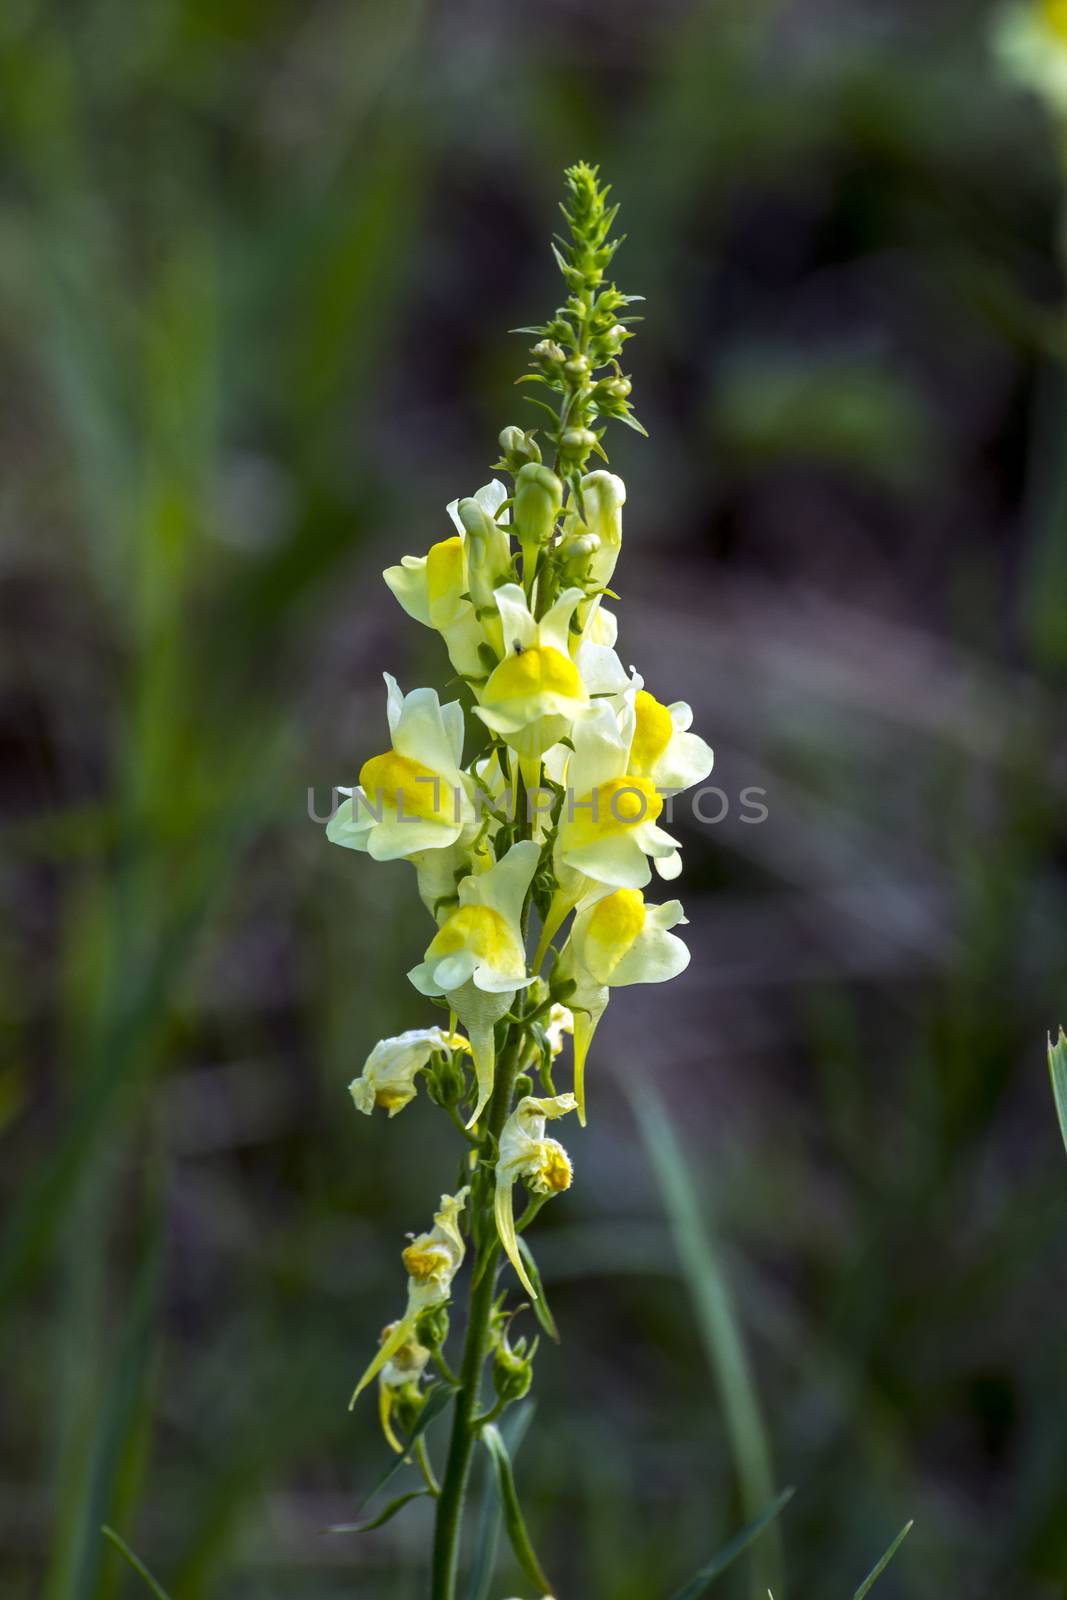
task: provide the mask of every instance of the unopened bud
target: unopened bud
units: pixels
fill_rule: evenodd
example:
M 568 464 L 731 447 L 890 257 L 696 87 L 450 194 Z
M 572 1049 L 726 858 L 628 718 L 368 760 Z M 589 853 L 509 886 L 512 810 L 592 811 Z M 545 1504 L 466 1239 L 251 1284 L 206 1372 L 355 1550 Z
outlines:
M 502 429 L 498 439 L 504 463 L 508 470 L 516 472 L 527 462 L 540 463 L 541 453 L 534 438 L 518 426 L 512 425 Z
M 524 546 L 544 544 L 552 537 L 561 507 L 563 491 L 559 478 L 547 466 L 530 462 L 522 467 L 516 476 L 515 497 L 515 520 L 519 538 Z
M 572 428 L 564 431 L 561 440 L 562 449 L 568 454 L 580 455 L 589 451 L 597 442 L 596 435 L 588 428 Z
M 557 369 L 562 366 L 565 360 L 565 351 L 555 340 L 543 339 L 532 347 L 532 353 L 545 369 Z

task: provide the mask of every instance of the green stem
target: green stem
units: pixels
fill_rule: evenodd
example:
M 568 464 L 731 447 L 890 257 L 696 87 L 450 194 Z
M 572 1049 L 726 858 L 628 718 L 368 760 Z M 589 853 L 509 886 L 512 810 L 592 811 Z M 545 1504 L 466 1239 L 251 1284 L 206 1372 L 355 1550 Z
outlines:
M 474 1263 L 467 1324 L 460 1373 L 460 1386 L 455 1399 L 448 1455 L 436 1512 L 432 1573 L 432 1600 L 455 1600 L 457 1567 L 463 1512 L 471 1460 L 478 1433 L 476 1418 L 479 1405 L 483 1369 L 489 1350 L 489 1331 L 496 1284 L 496 1268 L 499 1249 L 490 1201 L 479 1232 L 482 1243 Z M 521 1025 L 513 1025 L 507 1046 L 498 1062 L 495 1084 L 486 1119 L 487 1147 L 494 1150 L 510 1107 L 523 1035 Z

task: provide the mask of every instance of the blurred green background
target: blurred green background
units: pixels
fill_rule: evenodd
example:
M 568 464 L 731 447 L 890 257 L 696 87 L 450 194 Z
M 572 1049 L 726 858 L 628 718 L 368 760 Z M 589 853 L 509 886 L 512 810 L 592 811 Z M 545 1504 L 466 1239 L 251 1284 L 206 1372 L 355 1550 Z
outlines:
M 1064 680 L 1067 675 L 1067 467 L 1056 139 L 1036 105 L 998 82 L 976 5 L 455 2 L 8 0 L 0 17 L 0 259 L 3 870 L 0 1575 L 3 1600 L 102 1600 L 144 1592 L 97 1532 L 113 1522 L 182 1600 L 424 1596 L 428 1528 L 420 1505 L 366 1539 L 323 1538 L 322 1524 L 353 1517 L 386 1458 L 371 1401 L 348 1415 L 350 1385 L 403 1289 L 397 1250 L 453 1179 L 455 1141 L 425 1096 L 394 1123 L 355 1117 L 345 1087 L 377 1037 L 435 1019 L 402 978 L 427 937 L 410 872 L 332 849 L 307 813 L 384 743 L 383 667 L 408 687 L 448 676 L 435 639 L 402 618 L 377 575 L 447 532 L 443 503 L 484 483 L 502 424 L 534 418 L 511 385 L 526 356 L 507 328 L 543 317 L 560 296 L 546 245 L 565 163 L 598 160 L 624 205 L 620 284 L 649 298 L 628 366 L 649 439 L 615 438 L 611 463 L 629 482 L 620 651 L 661 699 L 690 698 L 731 810 L 716 827 L 681 816 L 693 966 L 669 991 L 621 991 L 599 1031 L 574 1190 L 544 1215 L 539 1254 L 564 1342 L 538 1358 L 539 1410 L 517 1460 L 531 1528 L 562 1599 L 662 1600 L 747 1517 L 762 1444 L 731 1338 L 748 1353 L 775 1484 L 799 1491 L 780 1523 L 789 1596 L 847 1596 L 908 1516 L 917 1526 L 878 1589 L 879 1600 L 1054 1600 L 1067 1594 L 1067 1174 L 1042 1057 L 1067 987 Z M 654 1085 L 680 1137 L 706 1238 L 697 1260 L 683 1196 L 664 1194 L 627 1086 Z M 767 822 L 741 821 L 744 787 L 766 789 Z M 524 1590 L 504 1554 L 490 1600 Z M 753 1594 L 751 1573 L 736 1568 L 716 1593 Z

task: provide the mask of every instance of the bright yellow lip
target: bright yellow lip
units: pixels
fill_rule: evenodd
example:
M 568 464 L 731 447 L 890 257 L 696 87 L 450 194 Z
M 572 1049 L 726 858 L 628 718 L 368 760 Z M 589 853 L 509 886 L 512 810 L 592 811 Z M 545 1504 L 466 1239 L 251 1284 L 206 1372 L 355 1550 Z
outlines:
M 449 825 L 455 821 L 455 795 L 451 786 L 436 773 L 419 762 L 392 751 L 369 759 L 360 771 L 360 784 L 372 808 L 376 808 L 381 800 L 397 809 L 405 817 Z
M 579 848 L 596 840 L 624 833 L 644 822 L 655 822 L 662 812 L 663 802 L 652 783 L 644 777 L 629 774 L 600 785 L 595 792 L 581 797 L 573 803 L 573 817 L 567 817 L 565 825 L 565 848 Z
M 643 895 L 640 890 L 622 888 L 599 901 L 591 913 L 585 936 L 585 961 L 600 982 L 606 982 L 623 956 L 627 954 L 644 927 L 647 915 Z
M 508 657 L 498 665 L 490 677 L 484 693 L 484 703 L 488 706 L 502 706 L 535 698 L 543 694 L 552 694 L 575 700 L 584 700 L 586 696 L 580 674 L 572 661 L 551 646 L 531 648 Z
M 449 956 L 467 949 L 497 971 L 506 971 L 523 959 L 506 919 L 492 907 L 481 905 L 462 907 L 451 916 L 433 939 L 427 953 L 427 958 L 433 960 Z
M 631 750 L 630 767 L 635 773 L 648 775 L 668 746 L 674 731 L 674 727 L 669 710 L 649 693 L 642 689 L 635 696 L 636 726 Z

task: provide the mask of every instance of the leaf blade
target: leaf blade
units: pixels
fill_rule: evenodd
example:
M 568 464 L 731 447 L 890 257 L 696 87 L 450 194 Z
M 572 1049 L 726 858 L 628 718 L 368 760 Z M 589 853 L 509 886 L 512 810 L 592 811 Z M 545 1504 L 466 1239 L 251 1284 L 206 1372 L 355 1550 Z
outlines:
M 1048 1057 L 1051 1082 L 1062 1137 L 1067 1150 L 1067 1036 L 1061 1026 L 1055 1046 L 1049 1038 Z
M 752 1523 L 776 1495 L 769 1443 L 732 1293 L 704 1216 L 688 1162 L 658 1095 L 646 1085 L 632 1082 L 626 1087 L 661 1197 L 729 1435 L 744 1513 Z M 779 1597 L 784 1591 L 784 1561 L 780 1537 L 775 1530 L 754 1557 L 752 1595 L 763 1597 L 769 1588 Z
M 882 1574 L 913 1527 L 915 1521 L 909 1520 L 901 1529 L 891 1544 L 853 1595 L 853 1600 L 864 1600 L 876 1581 Z
M 320 1530 L 324 1535 L 330 1535 L 368 1532 L 381 1527 L 395 1516 L 412 1500 L 431 1495 L 428 1487 L 420 1487 L 398 1496 L 387 1504 L 377 1516 L 365 1522 L 348 1523 L 329 1525 Z
M 170 1597 L 158 1580 L 115 1530 L 105 1523 L 100 1530 L 103 1535 L 145 1582 L 157 1600 L 170 1600 Z
M 762 1514 L 741 1530 L 702 1568 L 680 1589 L 672 1596 L 672 1600 L 696 1600 L 716 1578 L 726 1570 L 781 1512 L 794 1495 L 795 1489 L 790 1486 L 783 1490 Z
M 482 1429 L 481 1438 L 493 1462 L 504 1524 L 515 1556 L 524 1573 L 542 1594 L 549 1595 L 553 1592 L 533 1549 L 522 1513 L 515 1484 L 510 1457 L 502 1436 L 494 1424 L 488 1424 Z

